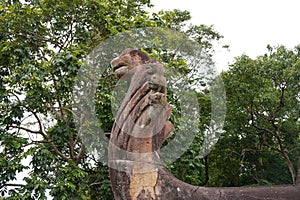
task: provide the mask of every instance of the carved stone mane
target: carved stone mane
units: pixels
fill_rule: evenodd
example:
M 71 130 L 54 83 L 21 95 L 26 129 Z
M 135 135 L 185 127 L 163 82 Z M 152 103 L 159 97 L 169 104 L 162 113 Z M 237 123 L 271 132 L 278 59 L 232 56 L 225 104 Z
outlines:
M 123 101 L 120 107 L 112 130 L 109 153 L 110 171 L 111 180 L 113 185 L 120 185 L 120 182 L 126 182 L 129 184 L 123 184 L 118 190 L 114 190 L 115 199 L 137 199 L 143 193 L 147 196 L 155 198 L 155 194 L 154 189 L 158 175 L 159 158 L 157 153 L 164 140 L 168 137 L 169 133 L 173 130 L 173 126 L 169 120 L 171 110 L 166 98 L 166 80 L 164 76 L 164 66 L 159 62 L 151 59 L 148 55 L 143 52 L 138 50 L 126 49 L 116 58 L 112 60 L 111 64 L 117 78 L 121 78 L 130 81 L 130 85 Z

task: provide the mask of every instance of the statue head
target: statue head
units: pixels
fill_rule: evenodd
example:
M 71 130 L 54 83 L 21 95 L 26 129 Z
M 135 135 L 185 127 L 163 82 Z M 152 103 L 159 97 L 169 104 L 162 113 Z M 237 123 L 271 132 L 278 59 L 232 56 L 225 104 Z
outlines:
M 125 49 L 119 56 L 115 58 L 111 61 L 111 65 L 115 74 L 115 76 L 119 79 L 125 74 L 129 72 L 132 69 L 140 65 L 154 61 L 147 55 L 147 54 L 140 50 L 134 49 Z

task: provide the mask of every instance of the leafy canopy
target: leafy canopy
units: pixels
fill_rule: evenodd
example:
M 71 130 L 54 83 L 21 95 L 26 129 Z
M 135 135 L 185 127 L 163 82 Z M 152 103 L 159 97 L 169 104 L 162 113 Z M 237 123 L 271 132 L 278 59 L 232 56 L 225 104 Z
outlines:
M 94 47 L 114 35 L 134 28 L 153 27 L 171 28 L 185 33 L 202 46 L 206 63 L 212 63 L 211 57 L 213 50 L 211 41 L 218 40 L 222 37 L 210 27 L 204 25 L 187 27 L 187 22 L 191 17 L 189 12 L 177 10 L 149 14 L 145 9 L 152 6 L 150 0 L 115 0 L 111 1 L 101 0 L 77 0 L 73 1 L 65 0 L 61 1 L 47 0 L 22 0 L 0 1 L 0 75 L 1 79 L 0 86 L 0 166 L 1 170 L 0 183 L 0 190 L 2 194 L 8 196 L 7 199 L 46 199 L 49 194 L 55 199 L 112 199 L 111 191 L 107 167 L 92 155 L 88 154 L 76 128 L 72 108 L 72 93 L 78 70 L 83 66 L 84 59 Z M 112 89 L 117 82 L 108 70 L 100 79 L 96 97 L 97 115 L 99 122 L 104 131 L 110 131 L 114 119 L 111 111 Z M 176 68 L 183 74 L 195 73 L 197 68 L 189 68 L 182 57 L 174 55 L 166 49 L 147 47 L 143 48 L 153 57 L 163 61 L 166 65 Z M 205 86 L 205 82 L 200 82 L 200 76 L 192 76 L 189 84 Z M 23 180 L 16 180 L 21 172 L 27 174 Z M 176 106 L 176 98 L 170 97 L 170 101 Z

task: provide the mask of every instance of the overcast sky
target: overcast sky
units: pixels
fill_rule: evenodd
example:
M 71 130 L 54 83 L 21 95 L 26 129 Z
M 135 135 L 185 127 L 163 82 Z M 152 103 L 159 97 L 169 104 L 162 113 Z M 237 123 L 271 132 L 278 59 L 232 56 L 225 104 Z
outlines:
M 221 43 L 230 45 L 230 52 L 217 50 L 216 54 L 217 68 L 220 71 L 228 68 L 227 63 L 232 63 L 234 57 L 244 54 L 254 58 L 267 52 L 266 46 L 270 44 L 271 46 L 282 45 L 292 48 L 300 43 L 300 0 L 212 0 L 151 0 L 155 6 L 152 10 L 156 11 L 163 9 L 164 10 L 171 10 L 175 8 L 183 10 L 187 10 L 191 12 L 193 24 L 199 24 L 214 25 L 216 31 L 225 36 Z

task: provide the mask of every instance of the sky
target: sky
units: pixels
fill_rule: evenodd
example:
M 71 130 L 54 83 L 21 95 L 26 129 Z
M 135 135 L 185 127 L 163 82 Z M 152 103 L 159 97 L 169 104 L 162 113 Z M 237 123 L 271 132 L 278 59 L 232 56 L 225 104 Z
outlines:
M 211 0 L 151 0 L 155 7 L 151 9 L 154 11 L 165 10 L 170 10 L 177 9 L 190 11 L 192 16 L 191 23 L 197 25 L 202 24 L 209 25 L 213 25 L 215 30 L 224 36 L 220 45 L 230 45 L 229 51 L 217 47 L 215 57 L 216 63 L 216 67 L 219 72 L 228 69 L 228 64 L 233 62 L 235 57 L 245 54 L 253 58 L 266 53 L 268 44 L 272 46 L 284 45 L 289 48 L 293 48 L 300 43 L 300 0 Z

